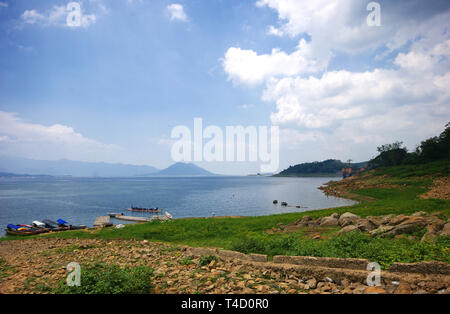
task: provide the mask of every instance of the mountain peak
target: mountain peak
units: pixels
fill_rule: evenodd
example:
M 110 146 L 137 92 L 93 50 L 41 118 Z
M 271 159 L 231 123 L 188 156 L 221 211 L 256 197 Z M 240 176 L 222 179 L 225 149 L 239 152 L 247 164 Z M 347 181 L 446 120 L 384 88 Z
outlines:
M 214 175 L 214 174 L 192 163 L 191 163 L 178 162 L 174 164 L 163 170 L 159 171 L 156 175 L 167 176 L 209 176 Z

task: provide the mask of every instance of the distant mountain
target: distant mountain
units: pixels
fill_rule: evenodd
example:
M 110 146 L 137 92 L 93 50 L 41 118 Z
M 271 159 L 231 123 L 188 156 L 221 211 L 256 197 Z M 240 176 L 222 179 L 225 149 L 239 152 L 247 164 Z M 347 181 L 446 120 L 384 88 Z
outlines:
M 160 171 L 153 175 L 162 176 L 209 176 L 216 175 L 202 168 L 190 163 L 183 163 L 179 162 L 181 163 L 176 163 L 163 170 Z
M 290 166 L 289 168 L 284 170 L 275 176 L 340 176 L 341 174 L 342 168 L 347 168 L 348 164 L 343 162 L 339 160 L 330 159 L 320 162 L 303 163 L 294 166 Z M 359 163 L 351 163 L 352 169 L 358 170 L 363 167 L 368 163 L 366 162 L 361 162 Z
M 43 178 L 47 177 L 51 178 L 51 176 L 45 175 L 36 175 L 22 174 L 18 174 L 10 173 L 0 172 L 0 178 L 20 178 L 35 177 L 39 177 Z
M 0 156 L 0 172 L 33 175 L 71 176 L 80 177 L 126 177 L 152 174 L 158 172 L 159 170 L 150 166 L 141 166 L 122 164 L 113 164 L 100 162 L 96 163 L 76 161 L 66 160 L 64 159 L 55 161 L 41 160 L 37 160 L 22 158 Z

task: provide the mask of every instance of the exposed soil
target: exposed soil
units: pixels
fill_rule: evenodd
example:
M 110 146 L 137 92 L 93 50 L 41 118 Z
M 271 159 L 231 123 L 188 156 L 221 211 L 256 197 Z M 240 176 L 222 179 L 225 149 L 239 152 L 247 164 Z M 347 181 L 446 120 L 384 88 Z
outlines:
M 432 198 L 439 199 L 450 200 L 450 176 L 446 176 L 448 177 L 439 178 L 434 180 L 432 188 L 427 192 L 419 196 L 423 199 L 428 199 Z
M 0 256 L 3 260 L 0 279 L 0 293 L 40 293 L 38 286 L 44 283 L 55 286 L 67 276 L 65 267 L 71 262 L 76 262 L 82 266 L 90 263 L 101 262 L 123 266 L 145 265 L 154 268 L 154 276 L 150 279 L 154 287 L 152 293 L 222 293 L 226 294 L 278 293 L 298 294 L 296 293 L 333 293 L 337 294 L 348 293 L 448 293 L 448 282 L 423 281 L 425 277 L 421 276 L 415 283 L 390 282 L 380 287 L 369 287 L 361 283 L 345 279 L 334 281 L 324 275 L 313 277 L 314 272 L 307 271 L 302 275 L 293 269 L 289 272 L 280 271 L 280 268 L 260 266 L 240 260 L 217 259 L 206 266 L 201 266 L 199 262 L 200 258 L 192 255 L 188 247 L 176 247 L 165 244 L 145 241 L 121 240 L 108 241 L 98 240 L 55 239 L 31 239 L 27 240 L 0 242 Z

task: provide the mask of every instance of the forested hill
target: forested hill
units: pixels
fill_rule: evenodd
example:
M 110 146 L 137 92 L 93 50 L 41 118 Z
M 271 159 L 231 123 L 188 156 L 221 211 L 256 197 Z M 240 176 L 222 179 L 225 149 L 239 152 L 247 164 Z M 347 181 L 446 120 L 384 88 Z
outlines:
M 333 159 L 329 159 L 321 162 L 304 163 L 289 167 L 275 176 L 340 176 L 342 173 L 342 168 L 345 168 L 349 165 L 346 163 L 341 162 L 343 161 Z M 351 166 L 354 169 L 359 169 L 365 166 L 366 162 L 362 162 L 360 163 L 352 163 Z

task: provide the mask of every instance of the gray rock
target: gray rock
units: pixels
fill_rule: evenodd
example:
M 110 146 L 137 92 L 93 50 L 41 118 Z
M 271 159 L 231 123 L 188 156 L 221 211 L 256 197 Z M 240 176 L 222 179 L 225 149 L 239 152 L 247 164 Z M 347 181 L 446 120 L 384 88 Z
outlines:
M 320 226 L 338 226 L 338 219 L 333 217 L 323 217 L 320 222 Z
M 349 212 L 346 212 L 339 217 L 339 225 L 343 227 L 352 224 L 360 219 L 360 217 L 356 215 Z
M 446 236 L 450 235 L 450 222 L 447 222 L 444 226 L 441 232 L 440 233 L 441 236 Z
M 358 227 L 354 225 L 349 225 L 341 229 L 338 233 L 338 234 L 347 233 L 355 231 L 360 231 Z

